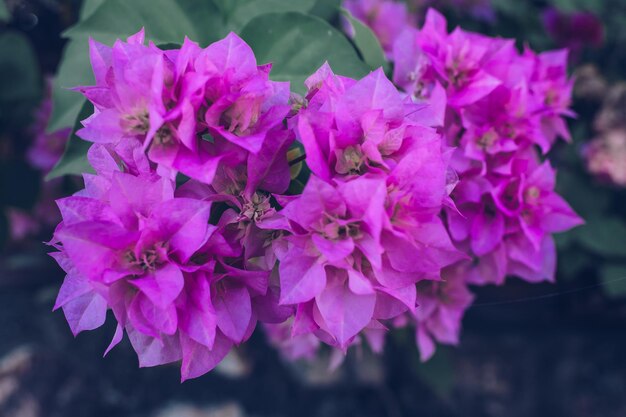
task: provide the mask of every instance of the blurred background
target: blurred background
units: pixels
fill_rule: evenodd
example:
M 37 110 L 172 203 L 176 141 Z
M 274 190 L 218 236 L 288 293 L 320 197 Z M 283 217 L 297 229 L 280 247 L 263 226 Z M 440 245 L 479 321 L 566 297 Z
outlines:
M 212 373 L 180 385 L 177 366 L 138 370 L 136 355 L 126 342 L 102 359 L 102 353 L 115 329 L 111 326 L 73 338 L 61 312 L 50 312 L 63 277 L 44 246 L 59 219 L 54 200 L 81 187 L 78 179 L 71 177 L 43 180 L 63 151 L 70 129 L 46 130 L 51 110 L 50 92 L 65 43 L 61 33 L 78 19 L 81 0 L 0 0 L 0 416 L 15 417 L 117 416 L 126 417 L 354 416 L 573 417 L 626 417 L 626 263 L 626 0 L 425 0 L 408 2 L 418 19 L 428 3 L 442 10 L 453 25 L 495 36 L 512 37 L 538 51 L 564 47 L 571 48 L 571 72 L 577 78 L 573 104 L 579 118 L 570 121 L 575 143 L 558 145 L 550 157 L 559 171 L 559 190 L 586 221 L 586 225 L 558 238 L 559 264 L 557 284 L 530 285 L 511 278 L 504 287 L 478 288 L 476 304 L 468 310 L 459 348 L 439 348 L 435 358 L 421 365 L 411 332 L 398 331 L 389 337 L 384 356 L 352 351 L 339 371 L 327 372 L 328 360 L 323 356 L 314 363 L 287 363 L 270 347 L 260 331 Z

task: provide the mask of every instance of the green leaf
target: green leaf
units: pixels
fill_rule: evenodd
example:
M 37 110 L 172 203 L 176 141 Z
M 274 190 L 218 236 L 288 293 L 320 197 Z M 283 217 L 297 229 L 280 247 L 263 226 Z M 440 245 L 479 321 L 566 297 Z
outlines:
M 221 38 L 225 33 L 218 8 L 210 0 L 135 0 L 131 2 L 123 0 L 106 0 L 94 11 L 87 18 L 65 32 L 65 36 L 72 38 L 91 36 L 97 40 L 110 43 L 116 39 L 128 36 L 139 31 L 143 26 L 146 31 L 146 38 L 157 43 L 182 43 L 185 36 L 204 45 Z
M 244 27 L 249 22 L 253 19 L 264 14 L 279 12 L 298 12 L 305 13 L 312 9 L 315 4 L 316 0 L 228 0 L 228 6 L 220 6 L 222 10 L 227 9 L 226 19 L 228 23 L 228 27 L 232 30 L 237 31 Z M 225 0 L 217 1 L 224 4 Z
M 606 190 L 590 184 L 587 178 L 569 169 L 564 168 L 559 170 L 557 177 L 557 190 L 568 202 L 577 213 L 586 220 L 604 216 L 611 202 L 611 194 Z
M 600 276 L 603 284 L 603 288 L 608 295 L 615 297 L 622 297 L 626 296 L 626 265 L 611 264 L 602 266 L 600 272 Z
M 576 235 L 580 244 L 586 248 L 600 255 L 611 257 L 626 257 L 626 224 L 618 218 L 605 217 L 601 218 L 589 219 L 587 224 L 573 231 Z
M 586 270 L 594 265 L 594 255 L 579 249 L 560 250 L 557 245 L 558 261 L 558 268 L 557 270 L 559 279 L 571 281 L 577 278 Z
M 360 53 L 365 63 L 369 65 L 371 69 L 377 69 L 381 66 L 386 73 L 389 69 L 389 65 L 385 58 L 384 52 L 377 38 L 370 28 L 365 25 L 359 20 L 354 18 L 348 10 L 342 8 L 341 11 L 342 15 L 350 22 L 354 30 L 354 36 L 353 41 Z
M 39 66 L 34 52 L 28 40 L 20 33 L 10 31 L 0 35 L 0 101 L 4 103 L 17 101 L 27 98 L 38 98 L 41 93 Z
M 89 59 L 88 42 L 89 37 L 106 44 L 111 44 L 117 39 L 124 38 L 139 31 L 143 26 L 146 31 L 146 38 L 158 44 L 182 43 L 185 35 L 204 46 L 225 36 L 226 32 L 219 9 L 209 0 L 135 0 L 131 1 L 117 0 L 90 0 L 85 4 L 81 14 L 85 19 L 64 33 L 71 39 L 65 49 L 53 90 L 53 111 L 48 127 L 48 131 L 54 131 L 72 125 L 83 103 L 83 97 L 78 93 L 69 90 L 69 88 L 82 85 L 89 85 L 94 82 Z
M 332 21 L 338 14 L 341 6 L 341 0 L 317 0 L 315 4 L 309 13 L 316 16 L 328 21 Z
M 255 53 L 259 63 L 273 62 L 271 78 L 278 81 L 291 81 L 291 90 L 301 93 L 305 92 L 304 81 L 327 60 L 335 73 L 354 78 L 359 78 L 367 74 L 369 70 L 366 64 L 360 60 L 355 50 L 345 36 L 320 18 L 313 16 L 292 12 L 288 13 L 273 13 L 260 16 L 252 20 L 243 28 L 241 35 L 244 40 L 249 43 Z
M 65 149 L 64 153 L 50 173 L 46 177 L 46 181 L 61 176 L 73 174 L 78 175 L 89 172 L 94 172 L 89 163 L 86 156 L 89 149 L 92 144 L 83 140 L 76 135 L 76 131 L 82 127 L 81 121 L 93 114 L 93 105 L 89 102 L 84 100 L 75 122 L 72 132 Z
M 104 2 L 106 0 L 83 0 L 82 6 L 79 15 L 79 21 L 82 21 L 93 14 Z
M 450 352 L 450 348 L 443 346 L 438 346 L 434 356 L 426 362 L 417 364 L 415 369 L 417 376 L 437 394 L 441 398 L 447 398 L 451 393 L 454 383 L 454 370 L 451 364 Z
M 35 107 L 41 99 L 42 91 L 42 84 L 37 59 L 29 41 L 24 35 L 13 31 L 8 31 L 0 35 L 0 129 L 10 126 L 17 126 L 26 123 L 30 120 Z
M 505 15 L 517 17 L 522 16 L 527 16 L 530 10 L 528 2 L 521 1 L 517 0 L 492 0 L 492 5 L 494 9 L 501 13 Z
M 6 22 L 10 20 L 11 16 L 8 10 L 4 1 L 0 0 L 0 22 Z
M 53 85 L 52 94 L 53 107 L 52 112 L 47 128 L 48 132 L 53 132 L 73 125 L 76 118 L 84 102 L 84 98 L 80 93 L 70 90 L 70 88 L 83 85 L 91 85 L 95 83 L 89 59 L 88 43 L 88 39 L 75 39 L 68 42 L 64 50 L 62 59 Z
M 582 11 L 580 10 L 588 11 L 596 13 L 601 13 L 603 10 L 603 3 L 596 0 L 551 0 L 552 5 L 558 9 L 562 11 L 569 12 Z

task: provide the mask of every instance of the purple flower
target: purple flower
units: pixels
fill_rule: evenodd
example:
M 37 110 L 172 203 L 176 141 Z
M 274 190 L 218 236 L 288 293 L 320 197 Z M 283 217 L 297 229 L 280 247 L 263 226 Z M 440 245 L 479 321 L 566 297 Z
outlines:
M 326 64 L 307 81 L 309 106 L 298 114 L 297 131 L 307 156 L 306 162 L 313 172 L 302 194 L 289 199 L 270 224 L 279 226 L 278 218 L 287 220 L 281 227 L 289 234 L 273 243 L 279 262 L 281 304 L 297 306 L 293 328 L 301 326 L 301 319 L 308 322 L 304 334 L 313 333 L 326 343 L 344 350 L 357 341 L 357 337 L 380 330 L 380 320 L 389 320 L 415 308 L 415 283 L 425 279 L 439 279 L 442 268 L 464 258 L 453 246 L 438 215 L 446 195 L 448 170 L 440 135 L 422 123 L 426 118 L 435 126 L 437 117 L 431 112 L 429 118 L 415 116 L 426 107 L 405 100 L 379 69 L 359 81 L 336 77 Z
M 98 197 L 86 192 L 57 201 L 63 217 L 52 242 L 60 251 L 52 255 L 68 274 L 59 294 L 55 308 L 62 307 L 74 334 L 99 327 L 104 322 L 107 308 L 112 309 L 118 324 L 118 330 L 109 349 L 119 342 L 125 329 L 138 355 L 142 366 L 151 366 L 183 359 L 183 378 L 197 376 L 198 368 L 205 365 L 203 374 L 211 368 L 205 363 L 193 363 L 198 342 L 211 355 L 223 356 L 232 342 L 216 329 L 217 317 L 221 316 L 219 305 L 215 311 L 201 298 L 210 296 L 210 281 L 199 273 L 189 275 L 189 271 L 196 269 L 194 255 L 208 240 L 216 227 L 208 225 L 211 203 L 195 199 L 174 197 L 173 184 L 168 180 L 148 174 L 137 176 L 115 171 L 107 181 L 108 185 Z
M 83 122 L 85 127 L 77 133 L 83 138 L 96 143 L 109 143 L 115 145 L 128 140 L 140 140 L 151 161 L 166 169 L 170 169 L 209 184 L 220 165 L 234 166 L 246 160 L 248 154 L 258 154 L 271 130 L 282 129 L 282 121 L 290 110 L 288 84 L 269 81 L 270 65 L 257 66 L 254 55 L 249 46 L 233 33 L 204 49 L 187 39 L 180 50 L 162 51 L 153 45 L 143 46 L 143 31 L 123 42 L 119 41 L 111 48 L 94 41 L 90 42 L 90 54 L 97 86 L 79 88 L 95 107 L 95 114 Z
M 34 140 L 26 155 L 28 162 L 34 167 L 46 173 L 52 169 L 62 155 L 71 132 L 69 128 L 63 129 L 50 133 L 46 133 L 46 127 L 52 111 L 52 102 L 51 98 L 52 78 L 46 78 L 46 83 L 45 96 L 36 112 L 31 130 Z
M 415 310 L 416 330 L 416 341 L 420 351 L 421 360 L 426 361 L 431 358 L 436 349 L 434 341 L 445 344 L 454 345 L 458 344 L 461 327 L 461 321 L 465 311 L 472 303 L 474 298 L 465 283 L 465 272 L 464 263 L 446 269 L 443 280 L 438 282 L 425 281 L 417 285 L 417 299 L 420 307 Z
M 596 176 L 599 180 L 613 184 L 619 187 L 626 187 L 626 132 L 621 129 L 614 129 L 608 131 L 598 138 L 594 139 L 586 145 L 583 151 L 583 156 L 585 160 L 587 169 L 592 175 Z
M 604 28 L 602 23 L 599 18 L 592 13 L 583 11 L 570 13 L 565 12 L 553 7 L 548 7 L 542 14 L 543 23 L 548 33 L 552 38 L 558 47 L 568 48 L 574 57 L 579 57 L 583 49 L 588 46 L 592 46 L 597 48 L 601 47 L 604 41 Z
M 309 168 L 318 176 L 327 181 L 337 177 L 346 180 L 366 173 L 372 176 L 386 177 L 390 171 L 396 167 L 404 157 L 422 149 L 427 152 L 430 147 L 439 147 L 439 136 L 427 126 L 436 126 L 443 117 L 433 112 L 426 106 L 407 102 L 380 69 L 356 82 L 335 76 L 326 64 L 307 80 L 309 107 L 299 112 L 297 125 L 298 139 L 304 144 Z M 446 168 L 434 171 L 433 176 L 443 172 Z

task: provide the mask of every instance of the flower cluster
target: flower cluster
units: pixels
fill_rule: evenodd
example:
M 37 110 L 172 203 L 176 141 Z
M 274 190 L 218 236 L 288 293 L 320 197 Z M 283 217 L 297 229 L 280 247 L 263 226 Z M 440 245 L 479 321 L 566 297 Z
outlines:
M 97 85 L 77 88 L 95 107 L 77 134 L 93 144 L 87 156 L 96 173 L 84 175 L 85 189 L 57 202 L 63 218 L 50 244 L 59 250 L 52 255 L 67 273 L 55 307 L 63 309 L 73 333 L 101 327 L 110 308 L 118 324 L 109 350 L 127 334 L 143 367 L 181 361 L 182 379 L 198 377 L 215 367 L 232 347 L 245 342 L 262 322 L 271 340 L 290 358 L 307 357 L 323 342 L 338 354 L 364 341 L 379 352 L 387 329 L 414 322 L 423 359 L 433 354 L 436 342 L 457 343 L 462 315 L 473 299 L 467 284 L 502 283 L 507 274 L 534 281 L 553 278 L 555 257 L 551 234 L 579 224 L 580 220 L 554 191 L 554 169 L 541 159 L 560 135 L 565 138 L 571 84 L 565 69 L 566 53 L 518 53 L 512 41 L 491 39 L 457 29 L 449 34 L 442 16 L 431 10 L 420 32 L 407 23 L 391 30 L 390 22 L 408 14 L 395 2 L 387 9 L 382 2 L 349 2 L 354 14 L 367 17 L 395 64 L 393 84 L 380 68 L 359 80 L 336 75 L 326 63 L 306 80 L 306 96 L 291 94 L 289 83 L 270 81 L 271 64 L 258 65 L 250 47 L 234 33 L 204 49 L 186 38 L 180 49 L 164 50 L 144 42 L 143 31 L 110 47 L 91 41 L 90 56 Z
M 268 80 L 270 66 L 257 66 L 252 50 L 234 34 L 203 49 L 187 39 L 179 50 L 164 50 L 144 44 L 142 32 L 110 48 L 91 41 L 91 58 L 97 86 L 77 88 L 94 104 L 94 114 L 84 121 L 78 135 L 93 143 L 87 156 L 97 174 L 84 174 L 85 189 L 58 202 L 63 218 L 51 242 L 59 251 L 52 255 L 68 274 L 55 306 L 63 309 L 74 333 L 101 326 L 109 308 L 119 323 L 110 348 L 127 333 L 143 367 L 182 360 L 182 378 L 199 376 L 214 367 L 232 347 L 249 338 L 257 323 L 280 324 L 275 333 L 289 336 L 297 353 L 322 341 L 343 351 L 366 336 L 375 346 L 388 321 L 416 312 L 417 283 L 424 280 L 441 281 L 442 269 L 466 257 L 452 244 L 440 215 L 450 190 L 449 151 L 434 127 L 443 119 L 440 108 L 410 102 L 378 69 L 359 81 L 335 75 L 326 63 L 306 81 L 307 97 L 290 99 L 289 85 Z M 291 181 L 287 152 L 296 137 L 304 149 L 310 175 L 301 194 L 286 193 Z
M 328 344 L 344 350 L 358 339 L 359 332 L 384 328 L 381 321 L 393 319 L 406 312 L 413 313 L 416 306 L 416 283 L 423 280 L 441 280 L 441 269 L 465 257 L 453 247 L 439 214 L 445 201 L 448 174 L 446 149 L 442 146 L 440 135 L 430 127 L 437 119 L 422 107 L 405 100 L 380 69 L 358 81 L 336 76 L 326 64 L 307 80 L 307 107 L 299 112 L 296 122 L 297 137 L 304 146 L 311 175 L 301 195 L 286 202 L 276 217 L 288 235 L 274 244 L 279 263 L 281 303 L 295 306 L 296 312 L 293 327 L 300 334 L 312 332 Z
M 288 84 L 269 81 L 270 65 L 258 66 L 251 48 L 234 34 L 203 49 L 187 39 L 179 50 L 162 50 L 153 45 L 144 46 L 143 31 L 109 48 L 92 40 L 89 51 L 97 85 L 78 88 L 95 107 L 94 114 L 85 121 L 78 135 L 93 143 L 87 156 L 97 174 L 84 174 L 85 189 L 73 196 L 57 201 L 63 217 L 51 243 L 60 250 L 52 255 L 67 273 L 55 307 L 62 307 L 74 333 L 102 326 L 109 308 L 119 323 L 111 347 L 118 343 L 126 331 L 143 367 L 182 360 L 182 379 L 197 377 L 216 366 L 232 346 L 249 338 L 257 322 L 283 322 L 291 313 L 291 308 L 278 305 L 278 291 L 271 272 L 276 260 L 270 245 L 276 234 L 262 224 L 276 212 L 272 193 L 284 193 L 291 182 L 286 154 L 295 135 L 282 124 L 290 110 Z
M 569 108 L 573 83 L 567 74 L 567 50 L 537 54 L 527 48 L 520 54 L 513 40 L 492 38 L 458 29 L 448 33 L 446 19 L 432 8 L 427 13 L 423 27 L 417 29 L 407 26 L 394 42 L 391 58 L 394 63 L 393 81 L 413 103 L 427 105 L 445 115 L 440 124 L 447 145 L 454 148 L 449 163 L 459 178 L 443 211 L 448 231 L 457 248 L 467 255 L 466 259 L 445 270 L 446 285 L 418 285 L 418 304 L 431 306 L 416 309 L 417 338 L 423 358 L 428 358 L 433 351 L 432 338 L 444 343 L 454 343 L 458 337 L 459 323 L 463 311 L 472 303 L 466 285 L 502 284 L 508 275 L 516 276 L 531 282 L 554 279 L 556 254 L 552 234 L 564 231 L 580 224 L 581 220 L 554 190 L 555 172 L 548 162 L 540 161 L 559 137 L 570 140 L 564 117 L 574 116 Z

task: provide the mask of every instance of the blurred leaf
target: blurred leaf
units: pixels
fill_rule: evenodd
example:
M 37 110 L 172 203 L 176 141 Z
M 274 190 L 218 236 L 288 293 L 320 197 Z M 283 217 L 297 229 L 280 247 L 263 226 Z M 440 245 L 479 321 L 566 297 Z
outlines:
M 316 0 L 314 7 L 308 12 L 311 14 L 319 17 L 325 20 L 330 21 L 334 19 L 339 12 L 341 5 L 341 0 Z
M 8 32 L 0 35 L 0 84 L 0 131 L 14 129 L 21 130 L 32 121 L 35 110 L 40 102 L 42 94 L 42 85 L 38 63 L 27 39 L 20 33 Z
M 618 218 L 606 217 L 590 219 L 587 224 L 573 231 L 582 245 L 588 249 L 600 255 L 609 256 L 626 257 L 626 224 Z
M 30 43 L 26 37 L 17 32 L 9 31 L 0 35 L 0 120 L 0 124 L 16 122 L 12 119 L 20 116 L 19 112 L 25 112 L 29 117 L 41 98 L 42 86 L 38 62 Z
M 174 50 L 179 49 L 181 48 L 181 44 L 175 43 L 165 43 L 163 44 L 157 44 L 157 47 L 162 50 L 164 51 L 167 50 Z
M 450 355 L 446 346 L 438 346 L 434 356 L 426 362 L 418 364 L 416 368 L 416 373 L 420 379 L 436 393 L 441 398 L 445 398 L 449 396 L 452 390 L 454 382 L 454 370 L 451 365 Z
M 206 45 L 223 37 L 226 32 L 219 10 L 210 0 L 135 0 L 131 2 L 122 0 L 92 0 L 85 3 L 82 14 L 85 18 L 63 34 L 71 38 L 65 49 L 53 90 L 53 111 L 48 127 L 48 131 L 55 131 L 72 125 L 81 107 L 83 100 L 82 95 L 67 89 L 82 85 L 89 85 L 94 82 L 89 59 L 88 38 L 92 37 L 101 43 L 112 44 L 117 39 L 124 38 L 137 32 L 144 26 L 146 33 L 146 38 L 158 44 L 182 43 L 185 35 L 202 45 Z
M 10 20 L 11 16 L 8 10 L 4 1 L 5 0 L 0 0 L 0 22 L 6 22 Z
M 550 0 L 549 3 L 550 3 L 559 10 L 567 12 L 584 11 L 599 13 L 603 12 L 604 6 L 602 1 L 594 0 Z
M 89 163 L 86 156 L 89 149 L 92 144 L 83 140 L 76 135 L 76 131 L 82 127 L 81 121 L 90 116 L 94 112 L 93 105 L 84 99 L 82 105 L 73 127 L 72 132 L 63 155 L 52 170 L 46 177 L 47 181 L 62 176 L 72 174 L 79 175 L 88 172 L 94 172 Z
M 492 5 L 494 9 L 501 13 L 510 16 L 517 17 L 526 16 L 529 12 L 529 2 L 516 0 L 492 0 Z
M 104 2 L 106 0 L 83 0 L 82 6 L 79 15 L 79 20 L 82 21 L 93 14 Z
M 556 244 L 557 249 L 559 252 L 564 250 L 570 247 L 572 243 L 575 239 L 573 234 L 565 232 L 566 233 L 561 233 L 554 235 L 554 239 Z
M 353 41 L 366 64 L 368 64 L 372 70 L 378 69 L 380 66 L 387 73 L 389 69 L 389 65 L 385 58 L 383 50 L 377 38 L 370 28 L 365 25 L 360 21 L 354 18 L 347 9 L 341 9 L 342 14 L 350 23 L 354 30 L 354 37 Z
M 558 267 L 557 271 L 560 279 L 571 280 L 575 279 L 586 269 L 594 264 L 594 261 L 591 255 L 581 250 L 564 250 L 558 249 Z
M 603 288 L 607 294 L 613 297 L 622 297 L 626 296 L 626 265 L 609 264 L 602 267 L 600 271 L 600 276 L 603 284 Z
M 228 15 L 226 16 L 228 27 L 232 30 L 238 31 L 253 19 L 264 14 L 279 12 L 298 12 L 307 13 L 315 4 L 315 0 L 228 0 Z M 227 3 L 222 0 L 221 3 Z
M 241 33 L 242 38 L 248 42 L 253 49 L 259 63 L 273 62 L 271 76 L 274 80 L 283 81 L 291 81 L 291 90 L 300 93 L 305 93 L 304 81 L 327 60 L 335 73 L 355 78 L 359 78 L 368 73 L 368 66 L 360 60 L 355 50 L 345 36 L 322 19 L 312 16 L 291 12 L 289 13 L 272 13 L 257 17 L 248 23 L 243 29 Z
M 572 171 L 567 169 L 559 169 L 557 177 L 557 190 L 568 202 L 577 213 L 586 220 L 590 220 L 594 218 L 603 216 L 607 210 L 611 199 L 610 193 L 606 190 L 591 185 L 587 178 Z

